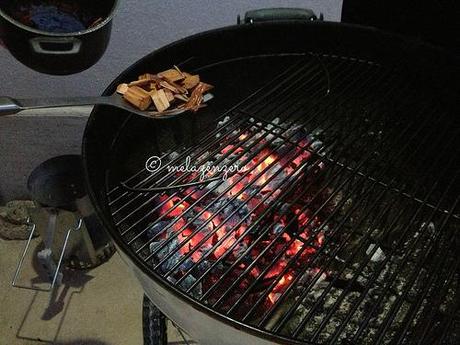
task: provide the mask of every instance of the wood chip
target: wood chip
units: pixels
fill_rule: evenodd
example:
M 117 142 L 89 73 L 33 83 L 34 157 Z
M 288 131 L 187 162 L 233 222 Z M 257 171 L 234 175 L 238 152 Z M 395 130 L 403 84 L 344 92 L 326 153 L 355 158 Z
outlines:
M 169 69 L 162 72 L 158 73 L 158 76 L 162 78 L 168 79 L 170 81 L 174 82 L 178 81 L 183 80 L 185 76 L 184 76 L 182 72 L 181 72 L 176 69 Z
M 197 111 L 200 107 L 201 104 L 203 100 L 203 95 L 205 87 L 207 87 L 205 84 L 200 82 L 195 88 L 192 93 L 188 101 L 185 105 L 185 108 L 189 109 L 193 111 Z
M 145 110 L 148 109 L 152 102 L 152 101 L 151 97 L 149 93 L 143 89 L 137 86 L 133 86 L 128 88 L 128 89 L 123 96 L 126 101 L 127 101 L 136 107 L 141 110 Z
M 212 89 L 212 85 L 202 82 L 198 74 L 193 75 L 189 73 L 181 71 L 177 66 L 173 66 L 173 68 L 163 71 L 157 74 L 146 73 L 139 75 L 138 79 L 127 84 L 120 84 L 117 88 L 117 92 L 123 95 L 123 98 L 134 106 L 141 110 L 146 110 L 150 107 L 155 108 L 159 112 L 163 112 L 169 108 L 174 104 L 174 109 L 182 109 L 196 111 L 203 107 L 203 95 L 208 91 Z
M 197 75 L 191 75 L 189 76 L 188 76 L 183 80 L 182 85 L 188 90 L 192 89 L 196 86 L 197 86 L 200 81 L 200 77 Z
M 173 66 L 174 68 L 175 69 L 181 74 L 184 79 L 185 79 L 186 75 L 185 76 L 184 72 L 183 72 L 179 69 L 180 68 L 175 65 Z
M 214 87 L 213 85 L 202 82 L 201 83 L 203 86 L 203 93 L 205 93 L 213 89 Z
M 129 87 L 136 86 L 142 87 L 145 86 L 150 85 L 151 81 L 150 79 L 144 79 L 140 80 L 134 81 L 128 84 Z
M 178 89 L 167 82 L 162 80 L 159 84 L 159 86 L 169 90 L 172 92 L 176 94 L 178 94 L 180 93 Z
M 152 74 L 148 73 L 147 73 L 140 75 L 138 78 L 138 80 L 146 80 L 144 79 L 150 80 L 154 80 L 154 79 L 156 76 Z
M 164 91 L 168 100 L 170 103 L 174 101 L 175 99 L 173 92 L 167 89 L 164 89 Z
M 128 84 L 124 83 L 123 83 L 119 85 L 118 85 L 117 89 L 117 93 L 124 95 L 128 90 Z
M 174 88 L 176 91 L 176 93 L 188 94 L 188 90 L 180 85 L 165 77 L 162 77 L 162 78 L 165 83 L 161 84 L 168 85 L 169 85 L 168 89 L 170 89 L 170 87 Z
M 184 102 L 186 102 L 190 99 L 186 96 L 181 94 L 174 94 L 174 96 L 175 98 Z
M 159 90 L 153 90 L 150 94 L 151 97 L 158 112 L 162 112 L 169 108 L 170 104 L 166 95 L 165 91 L 163 89 Z

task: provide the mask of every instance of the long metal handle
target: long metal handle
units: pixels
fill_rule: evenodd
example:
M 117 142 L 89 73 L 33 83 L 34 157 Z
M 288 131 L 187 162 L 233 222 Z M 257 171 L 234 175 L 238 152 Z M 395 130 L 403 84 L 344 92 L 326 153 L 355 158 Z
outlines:
M 114 104 L 115 97 L 111 96 L 106 97 L 102 96 L 98 97 L 75 97 L 53 98 L 27 99 L 14 99 L 10 97 L 0 97 L 0 116 L 5 115 L 12 115 L 24 110 L 34 109 L 51 108 L 75 106 L 80 106 L 100 104 L 106 104 L 110 105 Z
M 53 279 L 50 287 L 49 290 L 53 289 L 56 283 L 57 279 L 64 256 L 68 241 L 70 234 L 72 231 L 76 231 L 80 229 L 83 221 L 80 217 L 78 221 L 77 220 L 77 225 L 73 228 L 68 229 L 63 245 L 59 259 Z
M 30 228 L 30 233 L 27 241 L 17 266 L 15 272 L 12 282 L 12 286 L 16 288 L 16 283 L 23 265 L 25 257 L 29 248 L 32 239 L 35 231 L 36 227 L 35 223 L 31 223 L 29 218 L 26 223 Z

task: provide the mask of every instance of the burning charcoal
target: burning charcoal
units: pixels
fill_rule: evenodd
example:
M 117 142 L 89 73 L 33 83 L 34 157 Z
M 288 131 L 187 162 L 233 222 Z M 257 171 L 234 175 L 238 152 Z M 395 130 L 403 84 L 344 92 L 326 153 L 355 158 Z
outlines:
M 193 286 L 197 279 L 193 277 L 193 276 L 189 274 L 180 284 L 180 286 L 183 290 L 187 290 L 191 287 Z M 197 285 L 192 291 L 192 293 L 193 297 L 197 298 L 201 297 L 202 293 L 202 286 L 201 282 L 197 284 Z
M 248 247 L 244 242 L 241 242 L 235 247 L 233 251 L 233 255 L 238 258 L 239 257 L 240 257 L 244 254 Z
M 208 186 L 209 189 L 213 190 L 214 193 L 219 194 L 223 193 L 230 185 L 231 184 L 229 180 L 220 180 L 220 179 L 210 183 Z
M 384 260 L 385 260 L 386 257 L 383 251 L 380 247 L 378 247 L 373 254 L 371 258 L 371 261 L 374 262 L 380 262 Z M 374 251 L 374 248 L 378 245 L 374 244 L 370 244 L 367 250 L 366 249 L 366 254 L 369 255 Z
M 158 241 L 150 243 L 149 248 L 151 253 L 154 253 L 157 249 L 158 248 L 163 244 L 165 240 L 162 240 Z
M 175 253 L 169 257 L 161 266 L 161 268 L 164 272 L 168 271 L 182 258 L 182 254 L 180 252 L 177 247 L 178 243 L 177 239 L 175 238 L 172 240 L 156 254 L 156 255 L 159 260 L 162 260 L 171 252 Z M 189 269 L 193 265 L 193 261 L 189 258 L 182 263 L 177 269 L 185 271 Z M 151 243 L 149 248 L 152 253 L 156 251 L 166 240 L 162 240 L 160 241 Z
M 284 171 L 285 170 L 279 171 L 281 167 L 282 166 L 277 164 L 277 165 L 270 169 L 266 172 L 265 176 L 269 176 L 272 177 L 276 172 L 277 174 L 267 185 L 263 187 L 262 192 L 263 193 L 269 193 L 279 188 L 279 186 L 286 182 L 287 177 Z
M 178 252 L 174 252 L 174 254 L 163 263 L 161 267 L 164 272 L 168 271 L 172 269 L 182 257 L 182 255 Z M 183 262 L 176 270 L 185 271 L 192 267 L 193 263 L 193 261 L 189 258 Z
M 208 243 L 204 243 L 199 248 L 198 247 L 196 251 L 198 254 L 196 255 L 200 257 L 199 258 L 203 257 L 206 254 L 211 250 L 212 246 L 212 244 Z
M 197 268 L 198 270 L 198 274 L 196 275 L 200 275 L 202 274 L 210 268 L 213 263 L 211 260 L 205 259 L 207 260 L 203 260 L 198 266 Z M 221 262 L 220 262 L 216 264 L 212 271 L 222 271 L 224 268 L 224 264 Z
M 274 226 L 272 231 L 274 235 L 278 235 L 284 232 L 285 231 L 285 227 L 281 224 L 280 223 L 276 223 Z
M 197 275 L 202 275 L 205 271 L 209 269 L 212 263 L 208 260 L 204 260 L 197 266 L 196 271 L 197 269 Z
M 151 226 L 147 231 L 147 235 L 149 238 L 153 238 L 155 236 L 161 231 L 169 225 L 169 222 L 165 221 L 160 221 Z M 156 243 L 155 241 L 154 243 Z
M 231 202 L 223 209 L 221 213 L 223 217 L 227 217 L 231 215 L 234 212 L 236 212 L 236 215 L 242 215 L 242 216 L 246 215 L 249 210 L 248 210 L 245 202 L 238 199 L 236 199 Z M 240 208 L 240 209 L 237 208 L 241 207 Z
M 241 218 L 237 212 L 236 214 L 230 217 L 226 222 L 227 226 L 232 229 L 237 226 L 238 226 L 241 221 Z

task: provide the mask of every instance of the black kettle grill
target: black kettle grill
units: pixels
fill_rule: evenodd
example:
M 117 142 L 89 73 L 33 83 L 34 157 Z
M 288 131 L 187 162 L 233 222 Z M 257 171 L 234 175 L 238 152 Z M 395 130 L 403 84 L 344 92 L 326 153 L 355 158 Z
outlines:
M 102 106 L 95 108 L 88 122 L 83 141 L 83 156 L 88 191 L 98 214 L 114 240 L 122 257 L 138 278 L 150 300 L 169 318 L 201 344 L 403 344 L 415 341 L 424 344 L 453 344 L 458 342 L 459 298 L 458 222 L 460 218 L 459 199 L 459 121 L 458 117 L 459 83 L 458 59 L 442 49 L 373 28 L 328 22 L 295 20 L 251 23 L 214 30 L 183 39 L 146 56 L 118 76 L 104 93 L 111 94 L 119 83 L 135 80 L 141 73 L 169 68 L 172 63 L 214 84 L 214 100 L 196 114 L 163 121 L 143 120 L 126 112 Z M 188 157 L 197 164 L 237 163 L 250 168 L 226 181 L 187 188 L 184 184 L 195 182 L 199 177 L 189 173 L 175 174 L 166 167 L 184 164 Z M 164 167 L 152 174 L 145 169 L 145 161 L 155 155 L 163 161 Z

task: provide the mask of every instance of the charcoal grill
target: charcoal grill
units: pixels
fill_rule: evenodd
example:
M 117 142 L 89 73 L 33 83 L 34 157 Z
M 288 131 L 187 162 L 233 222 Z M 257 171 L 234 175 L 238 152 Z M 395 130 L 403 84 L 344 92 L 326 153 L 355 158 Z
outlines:
M 185 70 L 195 71 L 215 85 L 215 100 L 204 110 L 180 119 L 149 121 L 106 107 L 97 107 L 89 120 L 83 143 L 87 177 L 92 200 L 127 264 L 131 267 L 151 300 L 171 319 L 201 344 L 339 344 L 454 344 L 459 342 L 459 236 L 459 146 L 458 91 L 455 60 L 436 48 L 373 29 L 329 23 L 290 23 L 244 25 L 212 31 L 183 40 L 148 56 L 123 73 L 105 92 L 109 95 L 118 83 L 135 77 L 155 65 L 160 69 L 175 61 Z M 196 165 L 237 165 L 247 170 L 230 173 L 225 180 L 221 172 L 204 176 L 192 171 L 180 172 L 168 170 L 167 166 L 184 166 L 188 156 Z M 162 168 L 151 173 L 144 164 L 151 155 L 161 158 Z

